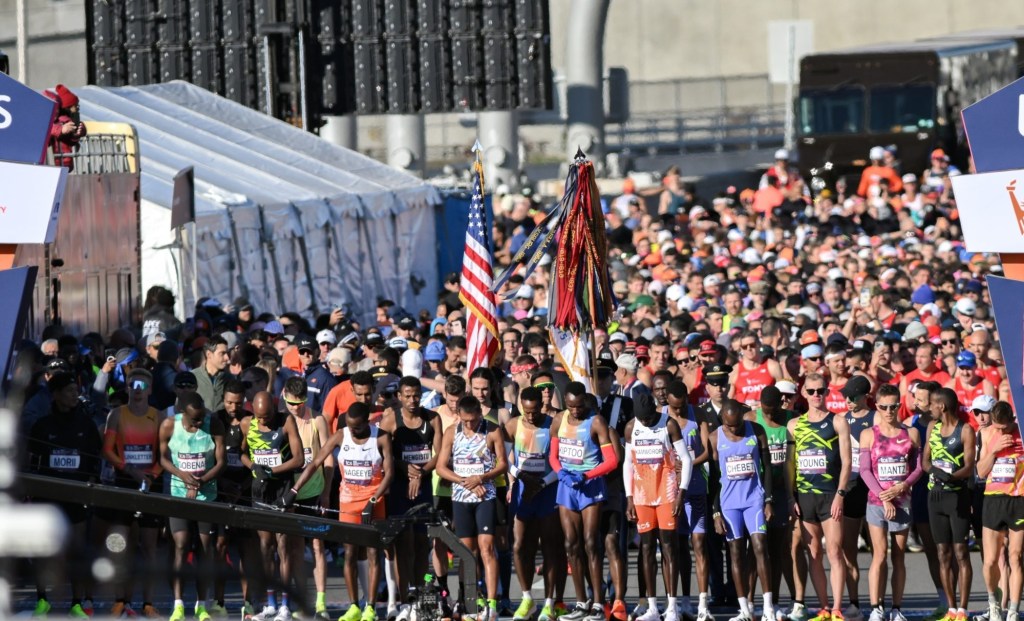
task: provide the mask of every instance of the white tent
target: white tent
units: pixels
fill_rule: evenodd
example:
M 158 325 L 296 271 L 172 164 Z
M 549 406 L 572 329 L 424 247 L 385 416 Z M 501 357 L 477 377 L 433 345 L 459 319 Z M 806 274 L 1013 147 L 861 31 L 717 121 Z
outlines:
M 139 87 L 103 88 L 90 85 L 77 90 L 84 120 L 129 122 L 136 128 L 140 139 L 142 212 L 140 217 L 143 291 L 154 285 L 169 286 L 190 309 L 198 296 L 212 296 L 225 303 L 242 294 L 261 312 L 297 311 L 308 317 L 344 303 L 363 322 L 373 322 L 377 298 L 389 298 L 410 312 L 435 307 L 438 285 L 435 212 L 442 200 L 435 187 L 351 150 L 331 145 L 318 137 L 183 81 Z M 183 242 L 169 227 L 174 174 L 188 166 L 194 167 L 196 199 L 196 266 L 193 271 L 191 240 L 187 235 Z

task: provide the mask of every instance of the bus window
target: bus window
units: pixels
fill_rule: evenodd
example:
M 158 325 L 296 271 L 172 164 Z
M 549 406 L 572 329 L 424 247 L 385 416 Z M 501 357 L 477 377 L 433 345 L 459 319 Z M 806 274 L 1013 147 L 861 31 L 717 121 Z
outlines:
M 856 134 L 864 131 L 864 89 L 858 87 L 829 90 L 818 90 L 802 91 L 799 98 L 798 115 L 798 124 L 801 134 L 807 135 L 824 134 Z
M 870 131 L 880 133 L 914 132 L 933 129 L 935 125 L 935 90 L 934 86 L 915 85 L 907 86 L 875 87 L 870 92 Z

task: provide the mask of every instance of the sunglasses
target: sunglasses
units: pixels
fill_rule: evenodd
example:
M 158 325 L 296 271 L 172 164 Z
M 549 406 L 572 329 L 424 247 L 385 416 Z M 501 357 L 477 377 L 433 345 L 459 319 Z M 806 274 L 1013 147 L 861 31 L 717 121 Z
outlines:
M 132 385 L 131 383 L 131 388 L 135 390 L 144 390 L 148 389 L 150 385 L 149 382 L 142 380 L 133 380 Z
M 957 339 L 946 339 L 948 340 L 943 340 L 940 342 L 944 345 L 951 345 L 958 344 L 961 342 Z
M 309 349 L 300 349 L 299 351 L 299 355 L 311 356 L 314 355 L 313 351 Z
M 805 388 L 808 395 L 815 396 L 824 396 L 828 392 L 828 388 L 822 387 L 813 389 L 809 388 Z
M 876 406 L 878 410 L 885 411 L 892 411 L 896 410 L 900 407 L 898 403 L 897 404 L 885 405 L 880 404 Z
M 748 343 L 746 344 L 742 344 L 741 343 L 740 348 L 744 350 L 756 349 L 758 344 L 754 343 Z
M 553 388 L 555 386 L 554 382 L 544 382 L 538 383 L 532 386 L 541 390 Z
M 805 358 L 805 360 L 806 360 L 814 362 L 819 362 L 823 359 L 822 358 L 821 356 L 816 356 L 812 357 Z
M 284 400 L 286 404 L 295 406 L 302 405 L 306 403 L 306 399 L 296 401 L 294 400 L 284 399 Z

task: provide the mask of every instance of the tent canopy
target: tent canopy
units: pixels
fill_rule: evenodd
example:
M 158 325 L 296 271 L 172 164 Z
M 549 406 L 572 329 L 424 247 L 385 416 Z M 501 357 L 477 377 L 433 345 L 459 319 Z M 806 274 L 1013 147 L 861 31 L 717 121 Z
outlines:
M 162 284 L 176 292 L 187 316 L 199 296 L 212 296 L 226 304 L 238 296 L 247 296 L 260 312 L 296 311 L 308 317 L 344 305 L 363 323 L 373 321 L 378 298 L 390 299 L 409 312 L 435 308 L 438 279 L 434 212 L 442 202 L 437 189 L 419 179 L 186 82 L 176 81 L 148 86 L 110 88 L 87 86 L 76 90 L 84 120 L 130 122 L 139 134 L 141 160 L 143 289 Z M 174 174 L 188 166 L 195 168 L 196 224 L 194 235 L 181 235 L 169 229 Z

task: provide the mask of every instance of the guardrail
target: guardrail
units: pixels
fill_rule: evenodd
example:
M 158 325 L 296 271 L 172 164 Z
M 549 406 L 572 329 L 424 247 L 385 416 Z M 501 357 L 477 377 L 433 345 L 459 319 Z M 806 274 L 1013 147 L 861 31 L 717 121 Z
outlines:
M 625 123 L 606 127 L 606 141 L 610 152 L 641 152 L 649 155 L 704 152 L 718 152 L 747 149 L 754 150 L 778 147 L 784 144 L 784 109 L 781 105 L 767 108 L 715 110 L 676 116 L 669 114 L 654 114 L 635 116 Z

